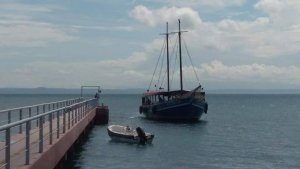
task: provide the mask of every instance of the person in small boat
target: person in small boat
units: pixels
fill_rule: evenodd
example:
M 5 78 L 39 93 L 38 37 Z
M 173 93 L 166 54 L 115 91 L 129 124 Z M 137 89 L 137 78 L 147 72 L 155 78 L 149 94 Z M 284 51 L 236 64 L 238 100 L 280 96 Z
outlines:
M 147 137 L 143 129 L 139 127 L 138 128 L 137 126 L 136 131 L 140 139 L 140 143 L 143 144 L 145 144 L 147 140 Z
M 125 128 L 128 133 L 130 131 L 130 127 L 129 126 L 125 126 L 127 127 Z

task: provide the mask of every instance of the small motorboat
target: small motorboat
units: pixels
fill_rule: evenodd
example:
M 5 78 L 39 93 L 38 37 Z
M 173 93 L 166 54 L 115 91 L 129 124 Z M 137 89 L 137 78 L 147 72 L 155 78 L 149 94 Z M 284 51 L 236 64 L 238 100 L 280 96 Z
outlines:
M 128 126 L 115 125 L 111 125 L 107 127 L 108 135 L 109 135 L 113 141 L 124 142 L 131 143 L 144 144 L 148 143 L 148 144 L 152 143 L 154 136 L 153 134 L 144 132 L 144 131 L 142 128 L 138 127 L 135 129 Z

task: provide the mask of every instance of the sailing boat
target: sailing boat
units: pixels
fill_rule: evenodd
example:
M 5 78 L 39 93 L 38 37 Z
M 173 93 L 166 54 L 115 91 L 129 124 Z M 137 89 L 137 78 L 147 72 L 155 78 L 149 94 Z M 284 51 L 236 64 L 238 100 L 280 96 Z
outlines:
M 179 41 L 178 39 L 180 66 L 180 90 L 176 90 L 170 91 L 169 68 L 169 47 L 168 43 L 169 39 L 168 26 L 168 22 L 167 25 L 166 39 L 167 49 L 167 71 L 168 91 L 148 91 L 143 94 L 142 99 L 142 104 L 139 109 L 140 113 L 145 115 L 146 118 L 154 120 L 173 121 L 198 121 L 201 117 L 203 113 L 207 113 L 208 105 L 205 99 L 205 93 L 201 85 L 197 86 L 194 90 L 189 91 L 187 90 L 183 90 L 182 71 L 181 45 L 181 33 L 183 32 L 180 28 L 180 20 L 178 20 L 179 24 L 179 29 L 178 33 Z

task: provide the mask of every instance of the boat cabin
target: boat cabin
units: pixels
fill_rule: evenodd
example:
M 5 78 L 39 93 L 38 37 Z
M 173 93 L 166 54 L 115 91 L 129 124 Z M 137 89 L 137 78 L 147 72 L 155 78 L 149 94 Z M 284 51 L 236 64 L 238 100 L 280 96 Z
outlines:
M 179 91 L 163 92 L 145 92 L 142 98 L 142 104 L 144 105 L 148 105 L 152 104 L 165 102 L 171 100 L 179 99 L 180 98 L 186 94 L 190 92 L 188 91 L 183 91 L 177 90 Z

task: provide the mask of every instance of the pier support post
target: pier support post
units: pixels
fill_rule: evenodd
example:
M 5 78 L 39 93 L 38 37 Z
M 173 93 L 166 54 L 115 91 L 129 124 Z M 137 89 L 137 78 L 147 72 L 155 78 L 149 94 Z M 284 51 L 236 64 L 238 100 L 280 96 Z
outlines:
M 22 118 L 23 115 L 22 114 L 22 109 L 20 109 L 19 112 L 19 120 L 22 120 L 23 116 Z M 19 134 L 22 134 L 22 123 L 19 127 Z
M 5 150 L 5 157 L 6 167 L 4 168 L 9 169 L 10 169 L 10 153 L 11 147 L 10 143 L 11 141 L 11 137 L 10 128 L 9 128 L 7 129 L 6 130 L 6 135 Z
M 11 123 L 11 111 L 8 111 L 8 124 Z
M 26 121 L 26 149 L 25 147 L 26 154 L 25 152 L 26 159 L 25 164 L 28 165 L 29 165 L 30 161 L 30 127 L 31 129 L 30 124 L 31 124 L 29 120 L 27 123 Z
M 66 115 L 67 111 L 65 110 L 62 111 L 63 115 L 63 133 L 67 132 L 66 131 Z
M 49 116 L 49 126 L 50 124 L 49 129 L 49 143 L 51 146 L 53 139 L 53 113 L 50 113 Z
M 98 106 L 96 109 L 95 123 L 96 125 L 107 124 L 109 119 L 109 111 L 108 106 L 107 106 L 101 105 L 103 106 Z
M 40 117 L 39 120 L 39 153 L 42 153 L 43 151 L 43 123 L 44 125 L 43 121 L 43 117 Z
M 39 106 L 36 107 L 36 113 L 37 111 L 36 115 L 39 115 Z M 40 126 L 39 125 L 39 121 L 37 119 L 36 121 L 36 127 Z
M 71 119 L 71 115 L 70 117 L 72 110 L 71 110 L 69 111 L 68 112 L 68 130 L 70 129 Z
M 32 115 L 31 111 L 32 113 L 31 107 L 28 109 L 29 113 L 28 111 L 28 116 L 31 117 Z
M 32 111 L 31 106 L 28 111 L 29 111 L 28 114 L 29 112 L 29 117 L 33 116 L 32 115 Z M 29 128 L 30 126 L 29 131 L 31 128 L 31 123 L 30 121 L 30 125 Z
M 57 140 L 59 138 L 60 126 L 59 112 L 58 110 L 56 115 L 57 117 Z

